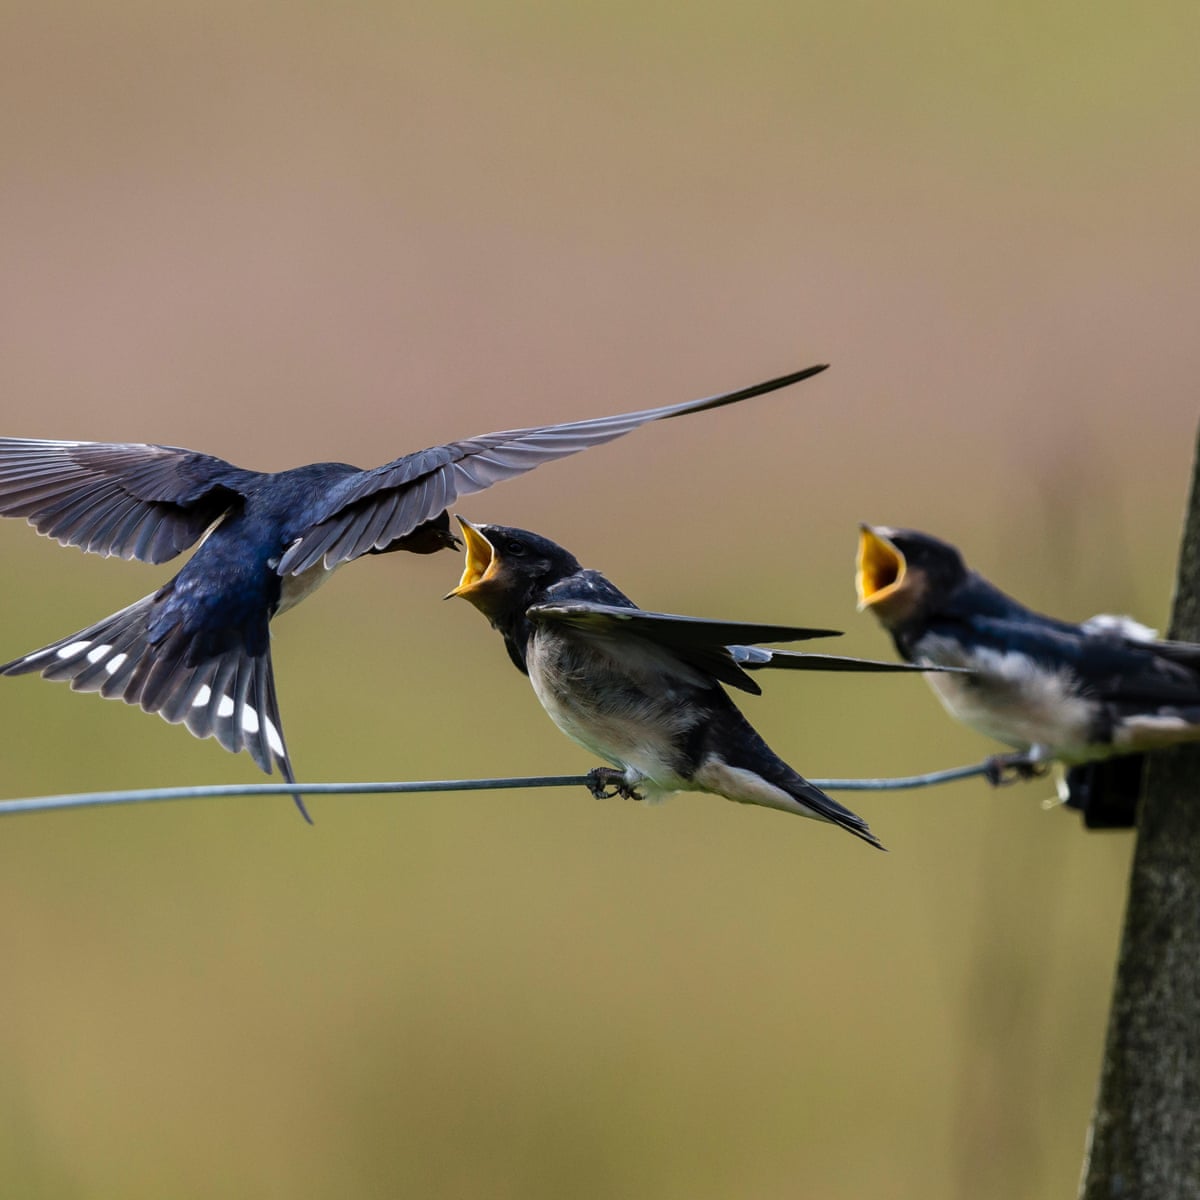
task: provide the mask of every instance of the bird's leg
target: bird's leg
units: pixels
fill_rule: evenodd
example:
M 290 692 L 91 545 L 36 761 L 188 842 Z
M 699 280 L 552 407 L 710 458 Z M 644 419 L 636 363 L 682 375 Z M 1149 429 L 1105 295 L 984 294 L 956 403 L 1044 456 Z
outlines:
M 611 767 L 598 767 L 588 772 L 587 785 L 591 794 L 599 800 L 618 796 L 625 799 L 642 800 L 643 796 L 626 780 L 623 770 Z
M 1050 764 L 1039 751 L 1037 746 L 1030 750 L 992 756 L 987 762 L 986 778 L 993 787 L 1007 786 L 1020 781 L 1027 781 L 1044 776 L 1050 771 Z
M 591 770 L 587 776 L 587 787 L 592 796 L 598 799 L 606 799 L 618 795 L 618 785 L 623 782 L 623 773 L 614 768 L 606 767 L 598 767 Z

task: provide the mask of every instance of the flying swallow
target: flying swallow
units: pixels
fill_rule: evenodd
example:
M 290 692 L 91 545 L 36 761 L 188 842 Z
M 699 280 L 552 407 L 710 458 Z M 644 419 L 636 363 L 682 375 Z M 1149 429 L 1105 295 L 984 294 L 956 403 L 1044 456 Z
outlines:
M 513 664 L 529 677 L 537 697 L 555 724 L 568 736 L 615 767 L 592 772 L 596 795 L 608 784 L 627 797 L 653 799 L 675 790 L 702 791 L 833 823 L 879 848 L 880 844 L 860 817 L 834 801 L 776 756 L 737 708 L 722 685 L 757 695 L 762 690 L 746 671 L 764 667 L 876 671 L 889 664 L 760 648 L 759 642 L 790 642 L 838 634 L 832 630 L 708 620 L 641 610 L 598 571 L 584 569 L 570 552 L 536 533 L 495 525 L 474 525 L 458 516 L 466 544 L 466 562 L 460 583 L 450 594 L 470 601 L 500 633 Z
M 1052 760 L 1074 766 L 1200 739 L 1200 645 L 1156 640 L 1154 631 L 1126 617 L 1100 615 L 1076 625 L 1029 610 L 968 567 L 956 547 L 924 533 L 862 525 L 855 574 L 860 609 L 870 608 L 891 636 L 901 658 L 913 664 L 966 667 L 969 674 L 929 676 L 929 682 L 950 715 L 1017 751 L 992 759 L 994 783 L 1012 773 L 1027 777 Z
M 236 752 L 246 749 L 265 773 L 276 764 L 285 780 L 295 782 L 280 720 L 269 643 L 269 621 L 309 595 L 340 566 L 363 555 L 401 551 L 428 553 L 457 546 L 446 510 L 454 500 L 553 461 L 615 439 L 646 423 L 722 407 L 787 386 L 825 370 L 820 365 L 718 396 L 613 416 L 498 432 L 421 450 L 367 471 L 342 463 L 318 463 L 276 473 L 249 471 L 209 455 L 171 446 L 0 438 L 0 515 L 26 518 L 40 533 L 92 553 L 162 564 L 199 542 L 185 567 L 157 591 L 104 620 L 0 667 L 0 675 L 39 672 L 46 678 L 138 705 Z

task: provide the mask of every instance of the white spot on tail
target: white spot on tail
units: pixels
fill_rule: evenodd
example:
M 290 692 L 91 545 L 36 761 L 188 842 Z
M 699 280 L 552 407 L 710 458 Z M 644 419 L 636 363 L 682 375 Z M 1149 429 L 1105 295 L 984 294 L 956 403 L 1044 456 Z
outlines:
M 192 702 L 192 707 L 205 707 L 208 703 L 212 694 L 209 685 L 205 684 L 198 691 Z
M 112 649 L 111 644 L 102 644 L 95 647 L 88 652 L 86 657 L 89 663 L 95 664 L 102 660 Z
M 113 675 L 129 657 L 126 653 L 120 653 L 116 655 L 105 664 L 105 669 L 108 674 Z
M 254 734 L 258 732 L 260 725 L 258 714 L 255 710 L 247 706 L 243 710 L 241 723 L 244 731 L 250 734 Z
M 276 727 L 269 717 L 263 716 L 263 722 L 269 746 L 274 753 L 282 757 L 285 753 L 284 746 L 281 735 Z
M 235 707 L 233 698 L 227 695 L 222 695 L 219 700 L 216 711 L 219 718 L 226 718 L 232 715 Z
M 88 649 L 91 644 L 88 640 L 80 640 L 58 648 L 55 652 L 57 658 L 64 660 L 72 657 Z

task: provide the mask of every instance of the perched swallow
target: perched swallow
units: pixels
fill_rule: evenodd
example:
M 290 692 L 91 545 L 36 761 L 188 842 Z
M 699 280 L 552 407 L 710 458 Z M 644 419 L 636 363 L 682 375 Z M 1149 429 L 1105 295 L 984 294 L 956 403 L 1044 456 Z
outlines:
M 929 676 L 929 682 L 949 713 L 970 726 L 1018 751 L 993 759 L 993 781 L 999 782 L 1010 770 L 1026 777 L 1053 759 L 1072 766 L 1200 739 L 1200 645 L 1156 640 L 1153 631 L 1126 617 L 1100 615 L 1076 625 L 1029 610 L 968 568 L 956 547 L 920 532 L 862 525 L 855 575 L 860 609 L 870 608 L 889 632 L 901 657 L 912 664 L 966 667 L 969 674 Z
M 598 571 L 584 569 L 570 552 L 536 533 L 494 525 L 473 525 L 458 516 L 466 543 L 466 563 L 459 585 L 449 594 L 469 600 L 500 633 L 513 664 L 529 677 L 537 697 L 555 724 L 575 741 L 615 766 L 592 772 L 596 795 L 608 784 L 625 796 L 650 799 L 678 790 L 710 792 L 741 803 L 755 804 L 830 822 L 882 849 L 862 818 L 838 804 L 777 757 L 732 702 L 721 684 L 757 695 L 762 689 L 745 671 L 766 666 L 806 669 L 879 670 L 889 664 L 759 648 L 758 642 L 788 642 L 835 635 L 839 631 L 707 620 L 640 610 Z
M 246 749 L 265 773 L 276 763 L 286 781 L 295 782 L 278 710 L 269 645 L 269 621 L 313 592 L 338 566 L 364 555 L 398 551 L 429 553 L 458 546 L 445 509 L 457 498 L 621 436 L 646 423 L 713 409 L 782 388 L 825 370 L 821 364 L 732 393 L 620 415 L 488 434 L 415 452 L 367 471 L 342 463 L 317 463 L 273 474 L 244 470 L 216 457 L 168 446 L 0 438 L 0 516 L 24 517 L 41 533 L 93 553 L 164 563 L 199 541 L 198 549 L 179 573 L 153 594 L 93 625 L 0 667 L 0 674 L 36 673 L 139 706 L 235 752 Z

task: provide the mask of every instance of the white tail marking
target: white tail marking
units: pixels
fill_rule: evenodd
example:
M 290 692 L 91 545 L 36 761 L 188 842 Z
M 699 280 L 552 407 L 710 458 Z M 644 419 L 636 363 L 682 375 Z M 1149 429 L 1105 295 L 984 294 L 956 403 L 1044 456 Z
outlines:
M 274 724 L 269 717 L 264 716 L 263 721 L 269 746 L 273 752 L 283 758 L 285 752 L 282 737 Z

